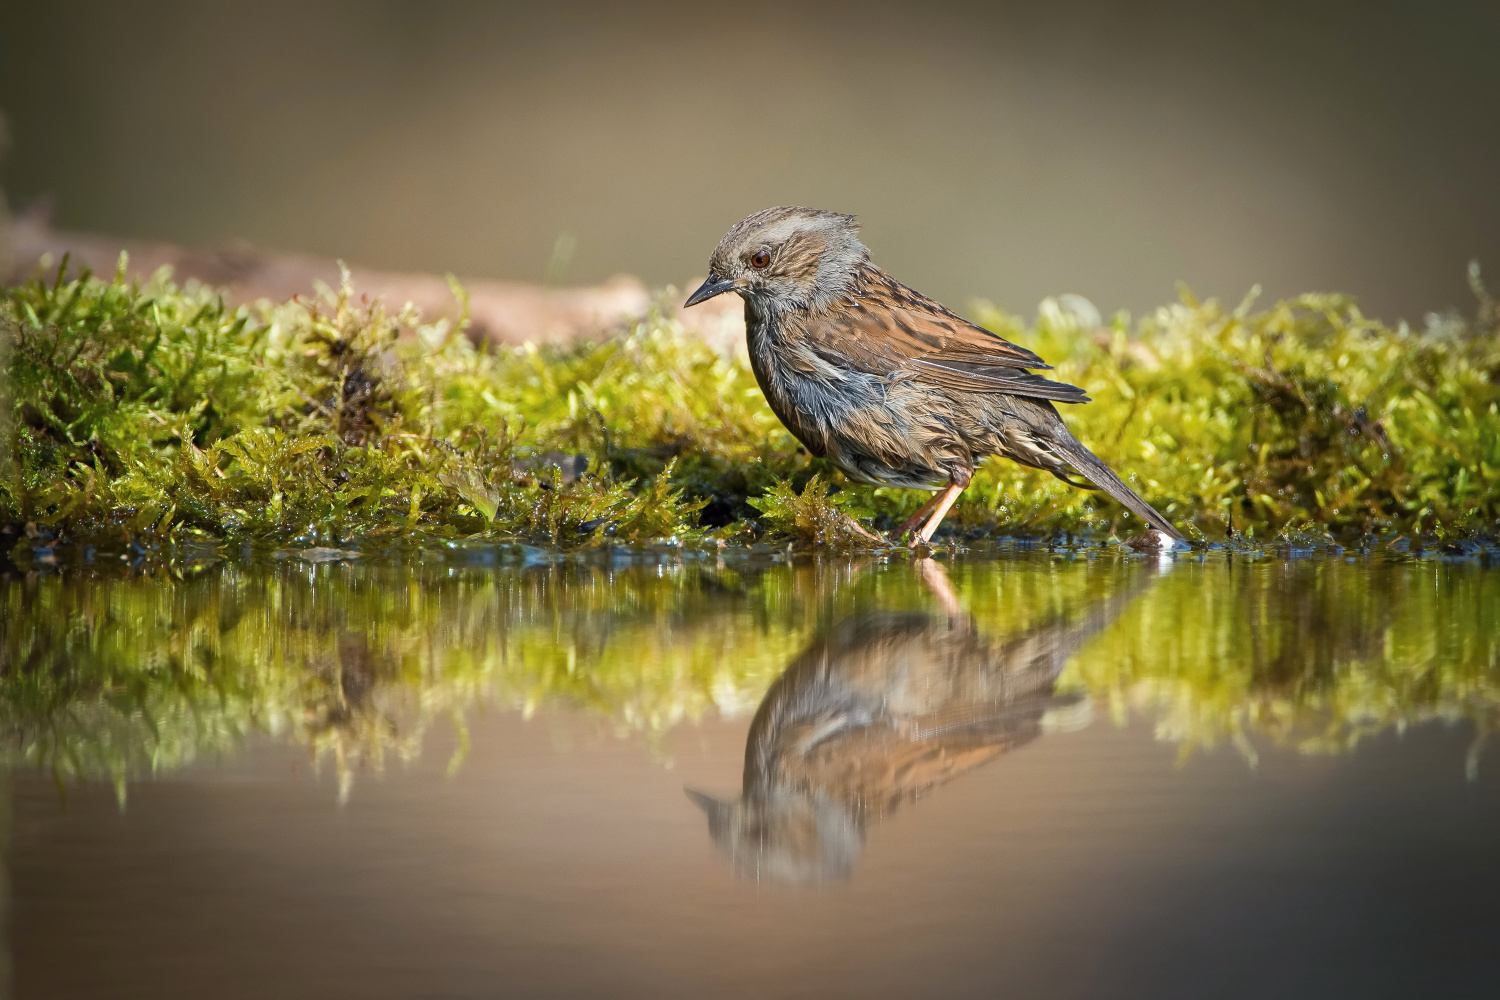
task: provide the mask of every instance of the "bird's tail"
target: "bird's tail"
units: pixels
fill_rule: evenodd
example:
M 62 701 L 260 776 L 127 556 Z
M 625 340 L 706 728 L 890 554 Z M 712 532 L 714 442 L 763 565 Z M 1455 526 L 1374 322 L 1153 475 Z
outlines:
M 1178 541 L 1185 537 L 1162 515 L 1136 493 L 1112 470 L 1093 454 L 1088 448 L 1065 431 L 1054 439 L 1053 446 L 1075 471 L 1152 526 Z M 1054 469 L 1054 475 L 1065 478 Z

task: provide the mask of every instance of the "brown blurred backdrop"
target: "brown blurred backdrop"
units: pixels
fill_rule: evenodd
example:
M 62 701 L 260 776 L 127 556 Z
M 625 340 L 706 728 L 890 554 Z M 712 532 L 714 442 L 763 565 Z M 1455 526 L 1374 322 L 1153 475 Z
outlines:
M 637 4 L 76 2 L 4 0 L 0 4 L 0 108 L 8 119 L 12 146 L 0 176 L 14 208 L 50 197 L 57 226 L 202 244 L 238 239 L 386 268 L 578 284 L 629 271 L 652 283 L 679 282 L 704 270 L 707 254 L 728 224 L 769 203 L 804 203 L 859 213 L 876 259 L 912 285 L 959 305 L 977 294 L 1027 314 L 1044 294 L 1081 292 L 1103 308 L 1145 308 L 1170 299 L 1179 279 L 1199 292 L 1237 299 L 1255 281 L 1272 294 L 1347 289 L 1388 319 L 1471 303 L 1463 268 L 1477 256 L 1500 286 L 1500 5 L 1492 3 L 784 5 L 770 2 Z

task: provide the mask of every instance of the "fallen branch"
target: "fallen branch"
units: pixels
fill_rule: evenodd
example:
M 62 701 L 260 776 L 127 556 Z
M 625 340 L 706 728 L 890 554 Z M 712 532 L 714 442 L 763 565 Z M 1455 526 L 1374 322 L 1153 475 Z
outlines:
M 337 261 L 298 254 L 276 253 L 237 243 L 214 249 L 186 248 L 167 243 L 54 230 L 36 213 L 17 216 L 9 230 L 9 253 L 0 253 L 0 283 L 15 284 L 32 275 L 44 254 L 56 262 L 67 252 L 74 264 L 106 277 L 114 273 L 121 249 L 129 253 L 128 277 L 145 281 L 161 267 L 170 267 L 177 282 L 196 280 L 222 289 L 231 305 L 265 299 L 278 302 L 311 293 L 317 281 L 336 289 L 341 279 Z M 594 287 L 552 288 L 516 282 L 469 280 L 464 283 L 470 299 L 470 335 L 502 344 L 551 343 L 600 337 L 646 317 L 652 301 L 646 287 L 635 277 L 618 276 Z M 459 307 L 444 276 L 388 272 L 355 267 L 350 274 L 360 293 L 395 308 L 411 301 L 429 318 L 458 318 Z

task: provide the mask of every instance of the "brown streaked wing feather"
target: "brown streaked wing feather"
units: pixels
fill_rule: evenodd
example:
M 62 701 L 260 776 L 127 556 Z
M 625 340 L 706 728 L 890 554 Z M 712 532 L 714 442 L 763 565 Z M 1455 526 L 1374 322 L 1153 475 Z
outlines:
M 972 392 L 996 392 L 1066 402 L 1088 401 L 1082 390 L 1032 374 L 1028 369 L 1051 369 L 1039 356 L 957 316 L 945 307 L 906 287 L 875 268 L 868 268 L 852 293 L 827 312 L 797 321 L 809 346 L 831 364 L 885 377 L 897 376 L 937 386 Z
M 878 269 L 870 267 L 863 296 L 890 312 L 895 322 L 926 346 L 924 353 L 933 353 L 959 360 L 992 365 L 1009 365 L 1029 369 L 1051 369 L 1038 355 L 962 318 L 941 304 L 902 284 Z
M 1083 390 L 1069 384 L 1049 380 L 1041 376 L 1014 368 L 991 365 L 976 365 L 944 358 L 930 358 L 916 359 L 913 363 L 916 370 L 911 377 L 916 381 L 962 391 L 984 393 L 1000 393 L 1066 403 L 1083 403 L 1091 401 Z

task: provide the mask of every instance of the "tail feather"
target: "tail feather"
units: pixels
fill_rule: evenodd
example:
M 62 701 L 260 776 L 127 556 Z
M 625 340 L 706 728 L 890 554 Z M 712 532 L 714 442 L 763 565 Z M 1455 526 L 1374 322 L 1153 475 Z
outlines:
M 1064 457 L 1076 472 L 1089 480 L 1096 486 L 1150 525 L 1177 540 L 1185 540 L 1183 535 L 1160 513 L 1137 494 L 1113 471 L 1077 440 L 1067 434 L 1066 440 L 1055 442 Z

